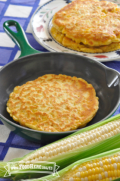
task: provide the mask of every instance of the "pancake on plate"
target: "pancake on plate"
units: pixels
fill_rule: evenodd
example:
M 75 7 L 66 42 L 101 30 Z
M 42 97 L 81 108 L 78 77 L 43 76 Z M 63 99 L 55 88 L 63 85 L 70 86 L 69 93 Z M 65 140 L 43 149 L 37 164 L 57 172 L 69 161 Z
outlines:
M 87 83 L 84 79 L 63 75 L 47 74 L 36 79 L 37 80 L 30 81 L 20 86 L 16 86 L 13 91 L 10 95 L 7 104 L 7 110 L 10 115 L 15 121 L 19 123 L 23 126 L 31 128 L 37 130 L 51 132 L 62 132 L 67 131 L 74 130 L 78 128 L 83 127 L 89 122 L 90 122 L 95 115 L 97 111 L 99 106 L 98 97 L 96 97 L 96 92 L 92 85 Z
M 110 2 L 106 1 L 92 0 L 76 0 L 71 3 L 67 5 L 57 12 L 55 14 L 53 17 L 52 24 L 51 33 L 54 39 L 56 40 L 64 46 L 78 51 L 96 53 L 113 51 L 119 49 L 120 47 L 120 9 L 117 4 Z

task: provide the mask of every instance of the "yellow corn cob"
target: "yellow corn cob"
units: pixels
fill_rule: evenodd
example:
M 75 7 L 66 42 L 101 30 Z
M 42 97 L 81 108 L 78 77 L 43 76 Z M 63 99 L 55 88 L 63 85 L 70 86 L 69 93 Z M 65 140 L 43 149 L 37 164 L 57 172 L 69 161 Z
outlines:
M 120 152 L 117 154 L 115 154 L 111 156 L 108 156 L 90 161 L 83 163 L 72 170 L 68 173 L 62 178 L 58 179 L 58 181 L 92 181 L 99 181 L 99 180 L 103 181 L 107 181 L 107 180 L 111 181 L 120 177 Z
M 45 181 L 43 180 L 50 181 L 112 181 L 116 179 L 120 180 L 120 148 L 118 149 L 116 149 L 94 156 L 84 159 L 81 160 L 74 163 L 69 166 L 58 172 L 59 176 L 60 177 L 57 177 L 53 175 L 48 176 L 37 179 L 33 179 L 30 181 Z

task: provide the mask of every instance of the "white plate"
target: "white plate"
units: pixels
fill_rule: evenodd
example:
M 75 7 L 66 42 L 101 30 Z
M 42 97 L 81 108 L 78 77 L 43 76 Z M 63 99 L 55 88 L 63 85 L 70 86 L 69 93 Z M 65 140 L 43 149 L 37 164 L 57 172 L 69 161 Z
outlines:
M 53 52 L 63 52 L 76 54 L 88 57 L 102 62 L 116 60 L 120 59 L 120 50 L 110 52 L 106 53 L 85 53 L 72 50 L 64 47 L 56 41 L 54 39 L 51 35 L 50 32 L 51 23 L 53 15 L 60 9 L 69 3 L 70 3 L 70 0 L 51 0 L 39 7 L 38 8 L 33 15 L 31 19 L 31 23 L 32 31 L 34 37 L 38 42 L 40 44 L 45 48 L 50 51 Z M 118 3 L 119 0 L 108 0 L 116 3 Z

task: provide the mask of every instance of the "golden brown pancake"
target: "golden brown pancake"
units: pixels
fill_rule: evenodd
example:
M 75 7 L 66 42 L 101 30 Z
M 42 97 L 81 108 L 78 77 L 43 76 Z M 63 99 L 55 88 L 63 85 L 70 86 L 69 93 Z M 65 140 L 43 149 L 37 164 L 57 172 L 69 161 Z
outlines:
M 12 118 L 17 122 L 24 126 L 37 130 L 51 132 L 60 132 L 73 130 L 85 126 L 94 117 L 97 111 L 99 106 L 98 97 L 96 97 L 96 92 L 92 85 L 87 83 L 86 81 L 80 78 L 63 75 L 48 74 L 35 79 L 37 80 L 30 81 L 20 86 L 15 87 L 13 92 L 10 95 L 9 99 L 7 103 L 7 110 Z
M 52 22 L 54 28 L 51 32 L 54 38 L 58 41 L 59 37 L 59 33 L 63 36 L 63 40 L 61 42 L 62 45 L 70 48 L 76 50 L 86 52 L 90 52 L 94 53 L 99 52 L 106 52 L 115 50 L 120 48 L 120 8 L 114 3 L 105 1 L 93 0 L 76 0 L 64 7 L 62 9 L 55 13 Z M 57 34 L 55 36 L 55 32 L 56 30 Z
M 95 47 L 91 46 L 85 45 L 82 43 L 77 43 L 71 39 L 67 37 L 56 29 L 57 28 L 52 27 L 51 29 L 51 33 L 54 39 L 56 40 L 65 47 L 78 51 L 82 52 L 93 53 L 101 53 L 113 51 L 120 49 L 120 43 L 118 42 L 111 43 L 110 45 L 98 46 Z

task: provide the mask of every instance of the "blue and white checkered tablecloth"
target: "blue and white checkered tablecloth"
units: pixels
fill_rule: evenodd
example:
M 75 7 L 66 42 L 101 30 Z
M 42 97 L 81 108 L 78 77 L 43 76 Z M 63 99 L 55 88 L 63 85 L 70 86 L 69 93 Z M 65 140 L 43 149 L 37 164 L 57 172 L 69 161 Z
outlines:
M 0 0 L 0 67 L 4 66 L 6 64 L 14 59 L 18 58 L 20 54 L 20 50 L 19 49 L 12 41 L 4 31 L 3 28 L 3 23 L 4 21 L 12 19 L 20 23 L 23 28 L 25 31 L 28 39 L 30 43 L 35 49 L 45 52 L 47 52 L 47 50 L 37 43 L 33 36 L 31 32 L 30 23 L 29 24 L 32 15 L 37 8 L 39 6 L 49 0 Z M 11 132 L 0 120 L 0 160 L 7 161 L 17 157 L 20 157 L 28 153 L 32 150 L 34 150 L 38 148 L 43 145 L 32 142 L 31 142 L 17 135 L 13 132 Z M 110 62 L 105 62 L 104 64 L 109 67 L 114 69 L 120 72 L 120 61 L 112 61 Z M 120 106 L 114 114 L 115 115 L 119 113 L 120 113 Z M 4 180 L 5 179 L 0 179 L 0 181 Z

